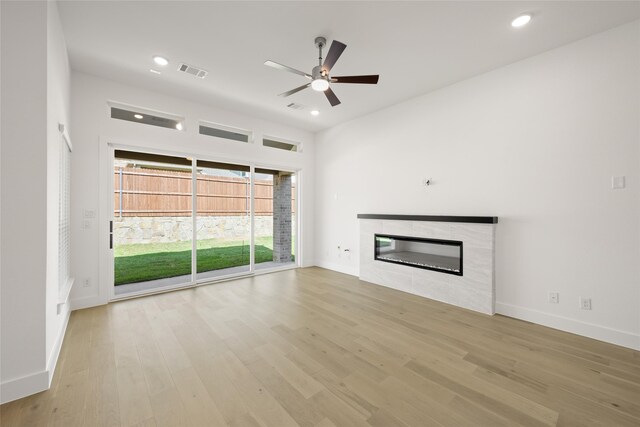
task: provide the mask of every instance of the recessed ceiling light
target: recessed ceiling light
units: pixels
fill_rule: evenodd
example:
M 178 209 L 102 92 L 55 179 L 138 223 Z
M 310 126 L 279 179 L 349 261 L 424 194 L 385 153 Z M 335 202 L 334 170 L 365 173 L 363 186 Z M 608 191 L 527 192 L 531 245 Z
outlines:
M 136 114 L 133 116 L 137 119 L 142 119 L 144 118 L 143 115 L 139 114 Z
M 153 60 L 156 64 L 160 66 L 164 66 L 168 65 L 169 61 L 165 58 L 160 56 L 155 56 L 154 55 Z
M 525 25 L 530 22 L 531 18 L 531 14 L 523 14 L 514 19 L 511 24 L 512 26 L 517 28 Z
M 182 123 L 177 123 L 176 125 L 176 129 L 180 131 L 183 130 L 183 126 Z
M 160 75 L 161 73 L 160 71 L 153 69 L 148 70 L 152 73 Z
M 321 113 L 317 110 L 312 110 L 311 109 L 310 114 L 314 116 L 317 116 Z

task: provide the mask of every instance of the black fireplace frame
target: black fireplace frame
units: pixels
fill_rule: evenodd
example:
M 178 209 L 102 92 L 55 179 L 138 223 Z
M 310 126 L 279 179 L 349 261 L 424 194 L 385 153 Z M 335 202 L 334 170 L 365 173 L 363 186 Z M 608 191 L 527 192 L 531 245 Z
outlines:
M 382 262 L 386 262 L 415 268 L 419 268 L 458 276 L 463 276 L 463 241 L 439 239 L 417 237 L 392 235 L 386 234 L 380 234 L 374 233 L 374 260 Z M 380 246 L 376 237 L 380 237 L 389 238 L 397 240 L 424 242 L 428 243 L 459 247 L 460 253 L 460 270 L 456 271 L 448 270 L 435 267 L 425 266 L 409 263 L 402 262 L 379 258 L 379 250 Z

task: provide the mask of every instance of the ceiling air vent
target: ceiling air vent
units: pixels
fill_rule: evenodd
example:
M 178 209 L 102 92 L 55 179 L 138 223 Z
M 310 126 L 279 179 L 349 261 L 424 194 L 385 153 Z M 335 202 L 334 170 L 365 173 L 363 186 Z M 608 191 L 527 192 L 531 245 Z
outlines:
M 302 110 L 306 108 L 305 106 L 294 102 L 289 104 L 288 103 L 287 107 L 296 110 Z
M 186 64 L 183 63 L 179 65 L 178 71 L 179 71 L 187 73 L 193 75 L 202 79 L 206 77 L 208 73 L 208 71 Z

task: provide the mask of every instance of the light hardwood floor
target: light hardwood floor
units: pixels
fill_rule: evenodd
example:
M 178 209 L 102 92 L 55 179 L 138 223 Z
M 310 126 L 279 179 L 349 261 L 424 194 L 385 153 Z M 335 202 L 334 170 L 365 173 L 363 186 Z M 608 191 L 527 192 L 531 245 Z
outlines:
M 307 426 L 550 426 L 557 425 L 640 426 L 640 353 L 635 351 L 497 315 L 491 317 L 366 283 L 353 277 L 317 268 L 281 272 L 127 301 L 73 312 L 51 390 L 1 406 L 2 427 L 51 425 L 62 426 Z

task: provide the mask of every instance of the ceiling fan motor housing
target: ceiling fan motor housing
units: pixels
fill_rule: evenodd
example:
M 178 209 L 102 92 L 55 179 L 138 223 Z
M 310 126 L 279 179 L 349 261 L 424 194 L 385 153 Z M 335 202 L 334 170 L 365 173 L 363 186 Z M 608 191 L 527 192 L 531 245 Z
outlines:
M 312 79 L 314 80 L 319 79 L 323 79 L 328 80 L 328 75 L 324 73 L 322 67 L 320 66 L 315 66 L 312 71 Z
M 325 71 L 323 71 L 321 66 L 315 66 L 312 71 L 312 79 L 311 86 L 313 90 L 318 91 L 326 91 L 329 87 L 329 80 L 328 76 Z

